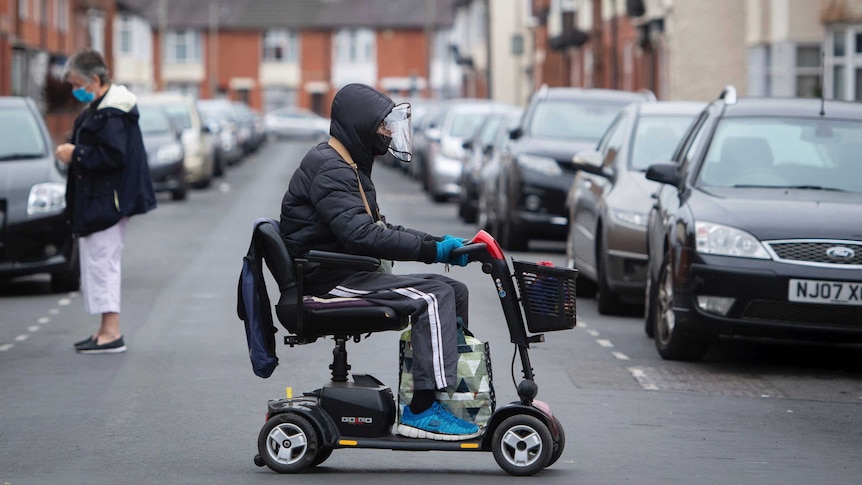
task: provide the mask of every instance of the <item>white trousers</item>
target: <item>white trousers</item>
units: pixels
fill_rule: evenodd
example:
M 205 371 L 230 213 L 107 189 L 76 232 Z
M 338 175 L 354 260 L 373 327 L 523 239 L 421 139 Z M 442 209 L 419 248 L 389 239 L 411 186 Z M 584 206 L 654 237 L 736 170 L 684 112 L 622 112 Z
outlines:
M 124 217 L 116 224 L 103 230 L 78 239 L 81 274 L 81 287 L 86 311 L 91 314 L 114 313 L 120 313 L 121 289 L 121 261 L 128 218 Z

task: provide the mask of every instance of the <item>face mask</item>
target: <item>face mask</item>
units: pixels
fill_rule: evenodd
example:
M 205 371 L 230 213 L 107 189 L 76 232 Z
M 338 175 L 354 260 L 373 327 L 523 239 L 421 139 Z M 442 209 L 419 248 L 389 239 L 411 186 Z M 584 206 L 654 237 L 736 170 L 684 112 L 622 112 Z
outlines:
M 95 94 L 87 91 L 83 86 L 72 91 L 73 96 L 79 101 L 83 103 L 88 103 L 92 102 L 95 98 Z
M 412 158 L 412 147 L 411 108 L 409 103 L 403 103 L 395 106 L 392 110 L 385 118 L 383 122 L 383 128 L 392 135 L 388 137 L 387 145 L 391 154 L 398 159 L 404 162 L 410 162 Z
M 380 156 L 384 154 L 388 151 L 392 138 L 379 133 L 377 133 L 374 139 L 372 147 L 372 151 L 374 156 Z

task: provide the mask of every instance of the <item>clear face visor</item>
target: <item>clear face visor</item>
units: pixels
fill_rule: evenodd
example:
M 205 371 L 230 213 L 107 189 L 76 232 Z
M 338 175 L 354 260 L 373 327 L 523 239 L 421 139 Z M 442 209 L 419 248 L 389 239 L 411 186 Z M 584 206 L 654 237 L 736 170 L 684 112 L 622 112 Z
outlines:
M 401 161 L 408 162 L 412 161 L 412 139 L 411 116 L 411 108 L 409 103 L 402 103 L 395 106 L 383 121 L 382 126 L 384 133 L 392 138 L 389 148 L 390 153 Z

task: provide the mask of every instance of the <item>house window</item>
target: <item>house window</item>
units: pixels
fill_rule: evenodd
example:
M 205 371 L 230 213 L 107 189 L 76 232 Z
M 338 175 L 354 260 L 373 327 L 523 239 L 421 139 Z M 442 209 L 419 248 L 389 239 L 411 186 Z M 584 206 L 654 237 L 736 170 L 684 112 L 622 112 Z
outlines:
M 29 10 L 29 4 L 28 0 L 18 0 L 18 18 L 21 20 L 25 20 L 28 18 Z
M 821 93 L 820 78 L 821 50 L 820 45 L 797 45 L 796 50 L 796 97 L 819 97 Z
M 335 40 L 336 53 L 335 58 L 342 62 L 359 63 L 374 62 L 375 40 L 374 31 L 367 29 L 346 29 L 338 32 Z
M 196 31 L 184 31 L 181 30 L 169 32 L 166 38 L 167 48 L 166 46 L 167 61 L 171 63 L 183 64 L 200 62 L 201 58 L 201 40 L 200 33 Z
M 264 35 L 263 49 L 264 47 L 263 58 L 264 62 L 298 62 L 299 54 L 299 39 L 296 32 L 278 29 L 280 30 L 268 30 Z
M 125 15 L 121 17 L 119 29 L 120 45 L 120 53 L 127 55 L 132 53 L 132 32 L 133 26 L 130 18 Z

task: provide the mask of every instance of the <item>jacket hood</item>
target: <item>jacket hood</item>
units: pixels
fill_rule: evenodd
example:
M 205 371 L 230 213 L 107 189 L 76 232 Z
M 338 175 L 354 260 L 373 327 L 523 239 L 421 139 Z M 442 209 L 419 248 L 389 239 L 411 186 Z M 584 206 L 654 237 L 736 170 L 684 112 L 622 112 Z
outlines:
M 394 107 L 394 101 L 383 93 L 369 86 L 362 84 L 348 84 L 339 90 L 334 99 L 332 104 L 330 134 L 344 144 L 359 169 L 370 176 L 374 158 L 372 148 L 376 130 L 386 116 Z
M 98 105 L 98 109 L 113 108 L 127 113 L 132 110 L 136 103 L 136 96 L 125 87 L 120 85 L 112 84 Z

